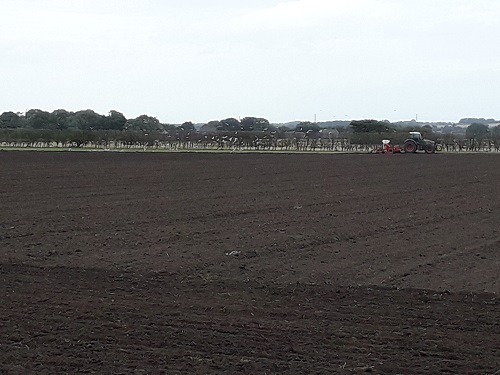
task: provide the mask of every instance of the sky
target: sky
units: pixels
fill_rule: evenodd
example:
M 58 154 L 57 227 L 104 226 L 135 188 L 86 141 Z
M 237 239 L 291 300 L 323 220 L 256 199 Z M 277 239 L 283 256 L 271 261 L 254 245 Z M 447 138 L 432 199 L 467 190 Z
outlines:
M 273 123 L 363 119 L 437 121 L 455 122 L 464 117 L 500 118 L 500 1 L 496 0 L 0 0 L 0 111 L 24 112 L 33 108 L 49 111 L 91 109 L 103 115 L 114 109 L 131 119 L 143 114 L 156 117 L 163 123 L 177 124 L 187 121 L 199 123 L 228 118 L 263 117 Z

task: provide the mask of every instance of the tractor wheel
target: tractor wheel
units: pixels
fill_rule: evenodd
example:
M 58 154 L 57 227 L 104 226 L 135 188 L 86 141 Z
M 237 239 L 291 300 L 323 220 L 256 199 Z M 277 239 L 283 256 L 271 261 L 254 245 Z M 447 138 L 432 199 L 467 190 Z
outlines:
M 404 152 L 407 153 L 415 153 L 417 150 L 417 146 L 415 142 L 411 141 L 408 141 L 404 143 L 403 148 Z
M 435 152 L 435 148 L 434 144 L 426 144 L 424 149 L 426 153 L 431 154 L 429 153 L 433 153 Z

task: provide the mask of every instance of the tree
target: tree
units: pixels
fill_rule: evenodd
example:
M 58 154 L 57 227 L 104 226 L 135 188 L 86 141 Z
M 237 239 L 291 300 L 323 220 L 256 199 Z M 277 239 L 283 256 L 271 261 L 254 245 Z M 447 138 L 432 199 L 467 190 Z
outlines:
M 276 130 L 274 126 L 270 125 L 269 121 L 268 120 L 264 118 L 250 117 L 246 117 L 241 120 L 241 130 L 246 131 L 265 131 Z
M 0 115 L 0 128 L 18 128 L 23 126 L 23 120 L 21 116 L 20 115 L 13 112 L 5 112 Z
M 71 115 L 68 122 L 70 128 L 82 130 L 87 131 L 93 130 L 102 129 L 103 123 L 103 116 L 97 113 L 92 110 L 88 109 L 89 110 L 84 110 L 78 111 Z
M 496 125 L 492 130 L 492 139 L 495 146 L 495 148 L 498 152 L 500 149 L 500 125 Z
M 370 120 L 355 120 L 350 123 L 350 127 L 352 128 L 354 133 L 383 133 L 388 132 L 392 130 L 390 123 L 385 122 L 376 120 Z
M 487 137 L 488 133 L 489 133 L 489 129 L 488 125 L 480 123 L 473 123 L 467 127 L 466 132 L 466 138 L 471 139 L 481 140 Z
M 54 117 L 55 121 L 55 129 L 58 130 L 65 130 L 69 128 L 70 126 L 70 119 L 73 114 L 73 113 L 63 109 L 57 109 L 59 110 L 55 110 L 50 114 Z
M 97 135 L 95 132 L 87 131 L 74 131 L 72 133 L 69 141 L 74 144 L 78 148 L 86 145 L 90 143 L 94 143 L 98 140 Z
M 422 134 L 429 134 L 433 133 L 433 129 L 431 125 L 425 125 L 421 127 L 421 130 Z
M 234 118 L 226 118 L 228 119 L 221 120 L 220 123 L 219 128 L 218 126 L 217 130 L 224 131 L 236 131 L 241 130 L 241 126 L 240 121 Z
M 220 129 L 222 125 L 221 125 L 220 121 L 211 121 L 206 124 L 205 124 L 200 128 L 200 132 L 205 133 L 214 133 L 219 129 Z
M 27 126 L 36 129 L 56 129 L 56 118 L 51 113 L 38 109 L 30 109 L 26 114 Z
M 191 133 L 196 131 L 196 129 L 193 123 L 191 122 L 184 122 L 183 124 L 178 127 L 179 132 L 184 133 Z
M 113 130 L 123 130 L 127 121 L 126 117 L 121 113 L 117 111 L 113 110 L 111 110 L 108 115 L 104 118 L 103 125 L 102 129 Z
M 319 132 L 320 128 L 318 124 L 307 121 L 303 122 L 300 122 L 300 123 L 296 125 L 295 131 L 298 132 L 310 133 L 311 132 Z
M 164 129 L 157 118 L 146 115 L 142 115 L 134 119 L 130 120 L 129 119 L 125 125 L 125 130 L 138 131 L 146 132 L 155 131 L 160 131 Z
M 171 136 L 177 135 L 178 129 L 175 125 L 169 124 L 163 124 L 163 131 L 167 134 Z
M 282 133 L 286 133 L 290 131 L 290 130 L 291 129 L 286 126 L 281 125 L 281 127 L 280 125 L 277 129 L 278 132 Z
M 496 122 L 496 120 L 492 118 L 488 119 L 482 118 L 463 118 L 459 120 L 459 124 L 471 124 L 475 123 L 484 124 L 490 124 Z

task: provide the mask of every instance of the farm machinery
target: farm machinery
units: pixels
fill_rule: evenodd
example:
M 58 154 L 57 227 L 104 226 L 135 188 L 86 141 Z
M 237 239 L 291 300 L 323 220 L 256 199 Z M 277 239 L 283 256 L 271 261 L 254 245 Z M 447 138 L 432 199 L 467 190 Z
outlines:
M 427 153 L 433 153 L 441 150 L 439 145 L 434 141 L 423 138 L 420 132 L 409 132 L 410 137 L 404 141 L 403 148 L 404 152 L 409 153 L 414 153 L 418 151 L 424 151 Z
M 391 145 L 389 140 L 382 140 L 382 147 L 378 148 L 373 151 L 375 153 L 415 153 L 418 151 L 423 151 L 426 153 L 433 153 L 437 151 L 441 151 L 441 145 L 432 140 L 424 139 L 420 132 L 412 131 L 414 132 L 409 132 L 409 137 L 404 141 L 403 146 L 397 145 Z
M 372 153 L 400 153 L 404 152 L 402 147 L 398 145 L 393 146 L 390 144 L 390 140 L 382 140 L 382 147 L 373 150 Z

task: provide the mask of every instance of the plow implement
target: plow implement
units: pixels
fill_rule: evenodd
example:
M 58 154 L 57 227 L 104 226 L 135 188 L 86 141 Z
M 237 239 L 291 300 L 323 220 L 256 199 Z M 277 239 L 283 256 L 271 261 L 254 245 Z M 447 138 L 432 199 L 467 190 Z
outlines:
M 403 153 L 404 151 L 402 146 L 398 145 L 393 145 L 395 146 L 390 145 L 390 141 L 388 140 L 383 140 L 382 143 L 382 147 L 377 148 L 372 151 L 372 153 L 380 154 L 381 153 L 385 154 L 386 153 L 392 154 L 395 153 Z

